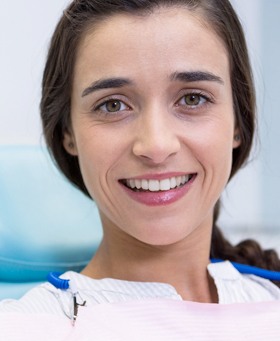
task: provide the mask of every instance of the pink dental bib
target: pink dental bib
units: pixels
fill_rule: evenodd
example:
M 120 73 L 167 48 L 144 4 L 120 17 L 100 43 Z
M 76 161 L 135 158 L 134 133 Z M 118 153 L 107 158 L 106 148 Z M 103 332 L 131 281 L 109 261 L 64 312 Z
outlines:
M 78 318 L 74 327 L 66 317 L 42 314 L 26 314 L 12 313 L 0 314 L 0 331 L 1 339 L 8 341 L 28 340 L 83 341 L 91 340 L 98 341 L 128 341 L 169 341 L 173 340 L 180 341 L 186 340 L 197 341 L 262 341 L 266 340 L 273 341 L 280 341 L 280 301 L 257 303 L 248 303 L 224 305 L 192 303 L 192 302 L 158 299 L 151 300 L 133 301 L 125 303 L 102 304 L 91 307 L 79 307 Z

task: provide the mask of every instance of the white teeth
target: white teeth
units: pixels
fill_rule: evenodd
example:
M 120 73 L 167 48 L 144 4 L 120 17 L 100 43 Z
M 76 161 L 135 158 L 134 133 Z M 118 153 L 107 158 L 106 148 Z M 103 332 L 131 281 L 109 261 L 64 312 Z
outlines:
M 133 189 L 133 188 L 137 187 L 135 185 L 135 181 L 133 180 L 127 180 L 127 186 Z
M 135 183 L 135 185 L 137 189 L 141 189 L 141 180 L 137 180 L 136 178 Z
M 170 180 L 170 186 L 171 188 L 175 188 L 177 185 L 175 176 L 174 178 L 173 176 Z
M 142 189 L 144 190 L 148 190 L 149 188 L 149 184 L 148 180 L 144 180 L 146 179 L 142 180 Z
M 160 184 L 158 180 L 148 180 L 149 186 L 149 191 L 159 191 L 160 189 Z
M 169 190 L 171 188 L 170 184 L 170 180 L 168 179 L 163 179 L 165 180 L 161 180 L 160 183 L 160 190 L 164 191 L 165 190 Z
M 179 176 L 165 179 L 161 180 L 157 180 L 139 179 L 131 180 L 133 179 L 126 180 L 126 185 L 131 188 L 133 189 L 138 188 L 136 189 L 148 190 L 152 192 L 159 191 L 166 191 L 180 186 L 183 185 L 189 181 L 191 177 L 190 175 L 185 175 L 183 176 Z

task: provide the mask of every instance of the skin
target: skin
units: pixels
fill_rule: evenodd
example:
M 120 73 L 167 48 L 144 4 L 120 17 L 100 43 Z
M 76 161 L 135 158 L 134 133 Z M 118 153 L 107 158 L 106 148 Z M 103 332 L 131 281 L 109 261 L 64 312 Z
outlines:
M 89 192 L 98 205 L 104 230 L 104 238 L 97 253 L 83 272 L 87 276 L 98 278 L 108 277 L 136 281 L 152 281 L 170 283 L 184 299 L 200 302 L 217 302 L 216 288 L 206 269 L 209 259 L 213 208 L 228 180 L 232 162 L 232 152 L 239 144 L 233 137 L 239 132 L 235 125 L 229 67 L 227 52 L 221 40 L 202 18 L 183 8 L 162 8 L 146 16 L 115 15 L 107 21 L 102 22 L 85 36 L 79 47 L 74 74 L 70 132 L 65 133 L 64 146 L 69 153 L 78 156 L 83 177 Z M 130 198 L 118 180 L 137 177 L 148 178 L 147 174 L 156 176 L 176 172 L 196 175 L 188 190 L 181 198 L 172 203 L 154 206 L 140 203 Z M 92 91 L 91 84 L 102 79 L 122 77 L 131 82 L 122 86 Z M 174 78 L 174 74 L 196 71 L 214 75 L 217 80 L 204 80 L 188 81 Z M 104 103 L 113 98 L 114 102 Z

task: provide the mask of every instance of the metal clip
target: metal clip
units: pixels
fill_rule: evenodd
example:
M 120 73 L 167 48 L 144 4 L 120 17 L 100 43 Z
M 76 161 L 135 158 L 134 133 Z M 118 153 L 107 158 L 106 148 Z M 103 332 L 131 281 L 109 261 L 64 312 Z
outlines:
M 78 303 L 77 300 L 77 296 L 78 292 L 77 292 L 73 294 L 73 310 L 72 325 L 75 326 L 75 323 L 77 319 L 78 313 L 78 307 L 80 306 L 84 306 L 86 305 L 86 301 L 83 301 L 83 303 Z

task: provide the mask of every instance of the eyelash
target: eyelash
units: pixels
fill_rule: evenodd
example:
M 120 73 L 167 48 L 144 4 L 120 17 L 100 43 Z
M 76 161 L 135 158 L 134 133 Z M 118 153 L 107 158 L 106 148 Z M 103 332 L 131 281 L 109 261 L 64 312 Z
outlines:
M 187 107 L 187 110 L 197 110 L 202 106 L 204 106 L 210 103 L 213 103 L 213 99 L 211 97 L 200 91 L 199 92 L 195 91 L 193 91 L 183 95 L 176 103 L 177 106 Z M 184 103 L 180 105 L 180 102 L 185 100 L 186 97 L 191 97 L 193 96 L 200 99 L 199 100 L 199 103 L 194 105 L 192 105 Z
M 102 107 L 107 105 L 111 102 L 112 103 L 117 102 L 121 104 L 119 105 L 124 105 L 129 110 L 131 109 L 124 101 L 115 97 L 111 97 L 113 98 L 108 98 L 100 103 L 93 107 L 92 112 L 98 113 L 106 115 L 114 114 L 126 110 L 126 109 L 121 110 L 113 111 L 112 112 L 101 109 Z
M 191 91 L 191 92 L 185 94 L 176 102 L 176 106 L 178 107 L 187 108 L 187 110 L 197 110 L 202 106 L 206 105 L 210 103 L 214 103 L 211 97 L 202 92 Z M 113 115 L 127 110 L 131 110 L 131 107 L 128 105 L 122 100 L 115 97 L 111 97 L 113 98 L 108 98 L 101 103 L 94 106 L 92 110 L 92 112 L 99 113 L 105 115 Z M 102 109 L 102 108 L 110 103 L 115 103 L 113 102 L 118 103 L 122 106 L 125 106 L 125 109 L 118 110 L 114 111 L 107 111 L 106 109 Z M 192 97 L 190 96 L 194 96 L 199 98 L 199 103 L 194 105 L 190 105 L 185 103 L 181 104 L 180 103 L 180 102 L 185 100 L 186 97 Z

